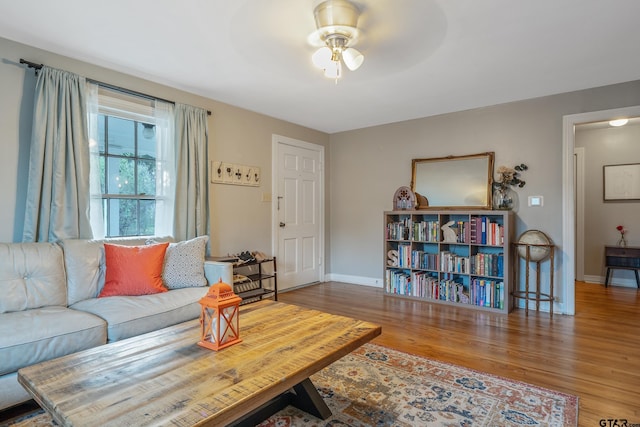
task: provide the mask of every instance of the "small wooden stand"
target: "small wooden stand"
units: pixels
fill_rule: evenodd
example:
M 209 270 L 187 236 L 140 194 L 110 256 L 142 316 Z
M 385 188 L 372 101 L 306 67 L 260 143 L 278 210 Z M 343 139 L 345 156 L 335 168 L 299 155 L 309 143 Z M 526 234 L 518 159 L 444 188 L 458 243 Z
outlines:
M 638 271 L 640 270 L 640 247 L 605 246 L 605 267 L 607 268 L 605 282 L 605 287 L 607 287 L 610 279 L 612 269 L 621 269 L 634 270 L 637 286 L 640 290 L 640 279 Z
M 518 242 L 513 244 L 516 258 L 514 272 L 515 276 L 516 290 L 511 294 L 515 299 L 525 299 L 525 313 L 528 317 L 529 301 L 536 301 L 536 311 L 539 311 L 539 307 L 541 301 L 550 303 L 550 316 L 553 317 L 554 285 L 554 255 L 555 245 L 551 244 L 537 244 Z M 548 259 L 550 261 L 549 270 L 549 293 L 541 293 L 541 263 Z M 520 290 L 520 277 L 519 273 L 520 259 L 518 252 L 519 247 L 525 247 L 525 256 L 524 258 L 526 270 L 525 277 L 525 286 L 524 290 Z M 544 247 L 549 248 L 549 257 L 539 261 L 532 261 L 530 257 L 530 252 L 532 247 Z M 530 290 L 530 262 L 536 262 L 535 290 Z

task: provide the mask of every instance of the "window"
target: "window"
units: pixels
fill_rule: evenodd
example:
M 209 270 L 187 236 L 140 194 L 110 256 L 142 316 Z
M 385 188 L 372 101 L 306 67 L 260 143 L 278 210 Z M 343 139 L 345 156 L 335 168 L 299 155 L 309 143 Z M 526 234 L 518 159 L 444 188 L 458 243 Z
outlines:
M 169 187 L 173 176 L 171 155 L 166 147 L 169 143 L 169 108 L 162 102 L 139 97 L 100 87 L 93 98 L 95 103 L 90 122 L 91 138 L 94 142 L 92 165 L 92 198 L 95 202 L 91 206 L 92 229 L 96 238 L 111 237 L 167 235 L 172 231 L 169 227 L 173 220 L 172 205 L 173 195 Z M 164 211 L 171 208 L 171 212 Z
M 104 229 L 106 236 L 135 236 L 155 234 L 156 159 L 157 155 L 154 124 L 100 114 L 98 118 L 98 137 L 100 157 L 100 180 L 103 204 Z

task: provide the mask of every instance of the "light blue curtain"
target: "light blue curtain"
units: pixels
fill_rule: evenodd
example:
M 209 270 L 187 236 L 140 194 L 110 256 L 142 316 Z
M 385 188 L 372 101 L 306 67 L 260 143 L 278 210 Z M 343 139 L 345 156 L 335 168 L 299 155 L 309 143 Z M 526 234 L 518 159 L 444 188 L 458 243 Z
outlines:
M 173 235 L 176 240 L 187 240 L 199 236 L 209 234 L 208 169 L 208 135 L 207 114 L 206 110 L 191 106 L 176 103 L 175 108 L 176 162 L 176 191 L 174 215 L 174 231 Z
M 35 91 L 33 123 L 30 153 L 26 208 L 23 238 L 24 242 L 43 241 L 53 242 L 67 238 L 91 238 L 92 234 L 89 219 L 89 149 L 86 104 L 86 78 L 68 72 L 43 66 L 39 71 Z

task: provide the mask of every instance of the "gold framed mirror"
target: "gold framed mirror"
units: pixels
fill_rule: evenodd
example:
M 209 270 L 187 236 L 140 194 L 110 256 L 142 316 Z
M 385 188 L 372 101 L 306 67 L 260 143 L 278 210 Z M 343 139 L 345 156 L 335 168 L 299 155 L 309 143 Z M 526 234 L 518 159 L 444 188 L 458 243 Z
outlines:
M 418 209 L 491 209 L 492 203 L 492 188 L 494 164 L 494 152 L 486 152 L 477 154 L 434 158 L 412 159 L 412 173 L 411 190 L 415 193 L 418 200 Z

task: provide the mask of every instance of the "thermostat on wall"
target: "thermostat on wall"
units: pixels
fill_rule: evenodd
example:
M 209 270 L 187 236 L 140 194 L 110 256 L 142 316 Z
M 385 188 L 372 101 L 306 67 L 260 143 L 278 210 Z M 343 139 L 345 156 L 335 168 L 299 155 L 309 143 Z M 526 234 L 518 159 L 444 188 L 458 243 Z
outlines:
M 543 196 L 529 196 L 528 199 L 528 206 L 531 207 L 538 207 L 543 206 Z

